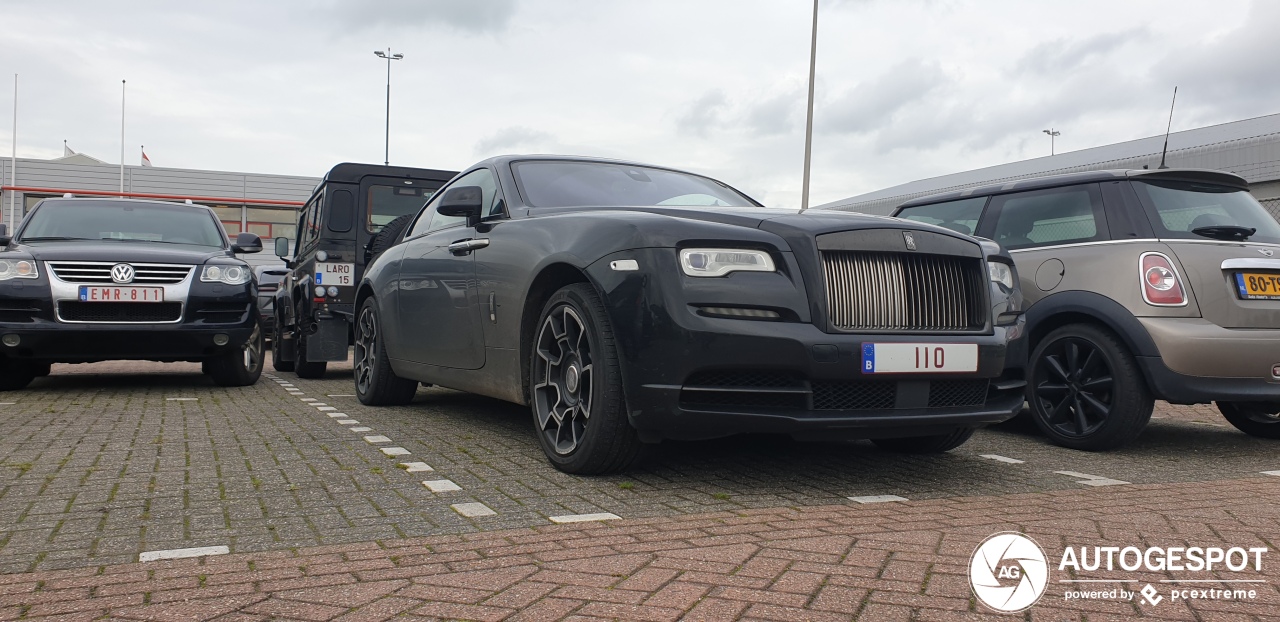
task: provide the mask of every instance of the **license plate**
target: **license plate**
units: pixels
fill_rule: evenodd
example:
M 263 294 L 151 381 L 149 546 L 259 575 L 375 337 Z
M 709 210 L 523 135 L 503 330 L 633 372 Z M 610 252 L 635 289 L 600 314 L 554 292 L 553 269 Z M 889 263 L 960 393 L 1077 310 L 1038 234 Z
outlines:
M 163 288 L 159 287 L 112 286 L 79 286 L 79 300 L 86 302 L 147 302 L 156 303 L 164 301 Z
M 1241 272 L 1236 274 L 1236 281 L 1240 298 L 1255 300 L 1280 300 L 1280 274 L 1276 274 Z
M 324 285 L 347 286 L 354 285 L 353 281 L 354 267 L 354 263 L 317 263 L 315 273 L 314 282 L 318 285 Z
M 900 343 L 862 343 L 862 372 L 866 374 L 899 373 L 972 373 L 978 370 L 978 344 Z

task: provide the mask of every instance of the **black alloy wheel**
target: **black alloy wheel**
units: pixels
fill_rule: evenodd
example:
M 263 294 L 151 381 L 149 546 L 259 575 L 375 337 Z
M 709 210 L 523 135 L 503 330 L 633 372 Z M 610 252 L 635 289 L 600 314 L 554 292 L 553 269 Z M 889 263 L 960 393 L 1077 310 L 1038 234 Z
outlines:
M 1217 407 L 1227 421 L 1239 430 L 1249 435 L 1262 438 L 1280 439 L 1280 402 L 1216 402 Z
M 1081 450 L 1106 450 L 1124 445 L 1138 436 L 1149 420 L 1155 403 L 1132 357 L 1114 335 L 1092 324 L 1073 324 L 1054 330 L 1038 344 L 1031 358 L 1031 381 L 1028 388 L 1028 399 L 1036 424 L 1056 444 Z
M 202 363 L 202 371 L 207 374 L 220 386 L 247 386 L 255 384 L 261 376 L 264 360 L 264 340 L 260 325 L 255 327 L 246 343 L 237 350 L 230 351 Z
M 354 365 L 354 379 L 358 399 L 365 405 L 397 405 L 410 403 L 415 395 L 418 382 L 398 377 L 392 369 L 384 349 L 381 336 L 380 321 L 376 301 L 371 297 L 364 300 L 360 308 L 355 328 Z
M 643 447 L 636 431 L 627 419 L 617 352 L 606 312 L 597 293 L 588 284 L 572 284 L 556 292 L 544 308 L 533 345 L 530 370 L 530 389 L 533 415 L 540 444 L 551 463 L 562 471 L 579 474 L 600 474 L 624 470 L 639 458 Z

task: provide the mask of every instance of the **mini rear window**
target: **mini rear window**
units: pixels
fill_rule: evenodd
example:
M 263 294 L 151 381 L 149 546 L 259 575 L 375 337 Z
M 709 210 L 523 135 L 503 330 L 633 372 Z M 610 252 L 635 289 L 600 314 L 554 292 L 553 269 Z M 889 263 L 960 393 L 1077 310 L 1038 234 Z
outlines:
M 1201 227 L 1232 225 L 1253 228 L 1257 231 L 1248 241 L 1280 244 L 1280 223 L 1247 191 L 1229 187 L 1178 181 L 1136 181 L 1133 185 L 1148 212 L 1158 237 L 1203 240 L 1212 239 L 1193 233 L 1194 229 Z

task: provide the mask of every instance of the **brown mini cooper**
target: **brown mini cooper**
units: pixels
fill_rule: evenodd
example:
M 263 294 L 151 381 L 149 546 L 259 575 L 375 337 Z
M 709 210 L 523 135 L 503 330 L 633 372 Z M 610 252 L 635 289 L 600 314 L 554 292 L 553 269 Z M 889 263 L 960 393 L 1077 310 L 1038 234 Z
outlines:
M 1026 299 L 1030 354 L 1027 398 L 1037 425 L 1058 445 L 1095 451 L 1117 447 L 1135 438 L 1149 421 L 1155 398 L 1181 404 L 1214 403 L 1230 423 L 1249 435 L 1280 439 L 1280 229 L 1280 224 L 1248 193 L 1246 181 L 1233 174 L 1208 170 L 1165 169 L 1091 172 L 1030 179 L 915 199 L 900 206 L 894 215 L 996 240 L 1011 251 Z

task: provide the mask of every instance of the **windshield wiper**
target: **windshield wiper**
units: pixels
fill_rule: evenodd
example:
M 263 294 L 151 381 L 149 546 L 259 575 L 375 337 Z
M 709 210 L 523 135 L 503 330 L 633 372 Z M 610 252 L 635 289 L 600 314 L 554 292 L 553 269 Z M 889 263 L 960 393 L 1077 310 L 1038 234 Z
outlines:
M 1256 228 L 1247 227 L 1236 225 L 1215 225 L 1195 228 L 1191 232 L 1197 235 L 1213 239 L 1228 241 L 1244 241 L 1257 232 Z
M 19 242 L 59 241 L 90 241 L 90 238 L 55 236 L 47 236 L 43 237 L 24 237 L 19 240 Z

